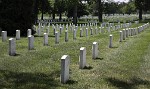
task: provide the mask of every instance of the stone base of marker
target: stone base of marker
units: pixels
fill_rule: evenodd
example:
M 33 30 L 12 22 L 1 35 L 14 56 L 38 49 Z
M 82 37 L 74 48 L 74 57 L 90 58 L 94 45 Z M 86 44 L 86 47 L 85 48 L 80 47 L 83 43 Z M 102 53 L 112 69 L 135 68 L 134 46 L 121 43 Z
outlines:
M 15 39 L 14 38 L 10 38 L 9 41 L 9 55 L 11 56 L 15 56 L 16 54 L 16 46 Z
M 80 50 L 79 63 L 79 68 L 82 69 L 86 67 L 86 48 L 85 47 L 81 47 Z
M 62 83 L 66 83 L 69 79 L 69 69 L 70 61 L 70 57 L 67 55 L 63 55 L 61 58 L 61 69 L 60 82 Z
M 93 42 L 92 51 L 92 58 L 94 59 L 98 58 L 98 43 L 97 42 Z

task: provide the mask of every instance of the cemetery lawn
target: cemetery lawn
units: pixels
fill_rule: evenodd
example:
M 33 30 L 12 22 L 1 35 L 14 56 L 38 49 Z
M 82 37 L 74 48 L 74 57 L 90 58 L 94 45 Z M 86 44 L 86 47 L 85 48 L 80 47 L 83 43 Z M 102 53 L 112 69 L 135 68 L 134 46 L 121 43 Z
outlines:
M 109 33 L 97 34 L 87 37 L 89 38 L 83 37 L 79 37 L 79 30 L 76 41 L 72 39 L 72 33 L 69 34 L 69 42 L 64 42 L 64 31 L 60 39 L 60 43 L 55 46 L 54 36 L 49 34 L 49 46 L 43 46 L 43 37 L 37 37 L 35 34 L 35 40 L 34 45 L 36 49 L 28 51 L 28 38 L 24 37 L 16 41 L 16 49 L 17 55 L 13 57 L 8 55 L 8 41 L 4 42 L 0 42 L 0 89 L 149 89 L 150 87 L 150 30 L 150 26 L 147 30 L 146 28 L 145 31 L 135 36 L 130 37 L 121 43 L 119 41 L 119 31 L 114 31 L 110 34 L 113 34 L 113 48 L 108 48 L 109 37 Z M 70 80 L 65 84 L 60 84 L 60 58 L 64 55 L 70 55 Z M 87 68 L 81 70 L 78 65 L 79 57 L 79 52 L 80 47 L 86 47 L 87 53 Z M 92 42 L 95 41 L 99 43 L 99 57 L 95 60 L 92 59 Z M 132 27 L 142 26 L 142 24 L 133 24 Z

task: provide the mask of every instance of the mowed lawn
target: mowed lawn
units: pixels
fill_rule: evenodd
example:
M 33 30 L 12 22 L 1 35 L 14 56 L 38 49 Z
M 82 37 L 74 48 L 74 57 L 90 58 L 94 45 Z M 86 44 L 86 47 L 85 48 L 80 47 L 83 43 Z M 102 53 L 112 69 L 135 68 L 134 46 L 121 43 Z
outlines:
M 122 42 L 119 42 L 119 30 L 110 32 L 113 36 L 113 48 L 108 48 L 109 40 L 109 33 L 95 34 L 91 36 L 89 31 L 89 37 L 79 37 L 79 29 L 77 35 L 77 39 L 73 40 L 72 34 L 69 30 L 69 41 L 64 43 L 64 31 L 60 38 L 60 43 L 56 45 L 55 43 L 55 39 L 53 35 L 52 30 L 50 31 L 49 40 L 49 46 L 43 46 L 43 37 L 38 37 L 35 34 L 34 50 L 28 50 L 28 37 L 23 37 L 19 40 L 16 41 L 16 48 L 17 56 L 8 56 L 8 40 L 5 42 L 0 41 L 0 89 L 150 89 L 150 31 L 150 27 L 139 34 L 134 36 L 131 36 Z M 64 55 L 70 55 L 70 80 L 65 84 L 60 84 L 60 58 Z M 87 69 L 79 69 L 79 52 L 80 47 L 86 47 L 87 53 Z M 95 60 L 92 59 L 92 43 L 96 41 L 99 43 L 99 57 Z M 144 24 L 134 24 L 130 27 L 138 27 Z

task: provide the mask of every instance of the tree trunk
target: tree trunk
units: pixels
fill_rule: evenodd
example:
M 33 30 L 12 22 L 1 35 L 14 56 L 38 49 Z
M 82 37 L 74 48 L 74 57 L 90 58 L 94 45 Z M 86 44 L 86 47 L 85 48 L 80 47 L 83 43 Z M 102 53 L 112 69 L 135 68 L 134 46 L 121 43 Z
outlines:
M 102 8 L 101 0 L 98 0 L 98 16 L 99 22 L 102 22 L 102 11 L 103 13 Z
M 62 13 L 60 11 L 59 16 L 59 21 L 63 20 L 62 19 Z
M 143 12 L 141 7 L 139 10 L 139 20 L 142 20 L 142 12 Z
M 34 15 L 34 21 L 36 25 L 38 18 L 38 1 L 36 0 L 34 0 L 34 11 L 33 9 Z
M 44 9 L 43 11 L 44 7 L 44 3 L 43 0 L 42 1 L 42 11 L 41 16 L 41 20 L 43 20 L 43 15 L 44 11 L 43 13 Z
M 52 15 L 54 21 L 55 18 L 55 10 L 53 10 Z
M 74 6 L 73 17 L 73 24 L 77 25 L 77 5 Z

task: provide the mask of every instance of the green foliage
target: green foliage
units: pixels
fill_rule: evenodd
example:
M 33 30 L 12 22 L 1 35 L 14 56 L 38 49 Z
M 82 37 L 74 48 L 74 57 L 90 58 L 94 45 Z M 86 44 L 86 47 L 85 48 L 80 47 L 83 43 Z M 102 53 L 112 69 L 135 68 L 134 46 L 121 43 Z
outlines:
M 21 30 L 21 35 L 26 35 L 27 29 L 31 29 L 34 22 L 33 6 L 34 0 L 1 0 L 0 5 L 0 26 L 2 29 L 3 30 L 7 31 L 8 35 L 13 35 L 13 36 L 15 35 L 15 31 L 18 29 Z M 34 33 L 36 32 L 32 31 L 34 35 Z
M 130 2 L 126 4 L 121 8 L 122 12 L 128 14 L 135 13 L 136 12 L 136 8 L 134 2 L 135 1 L 130 1 Z
M 80 17 L 84 15 L 88 15 L 89 13 L 87 10 L 87 6 L 85 4 L 79 3 L 77 6 L 77 17 Z M 69 7 L 68 8 L 68 12 L 67 17 L 73 17 L 73 12 L 74 6 L 69 5 L 71 6 Z

